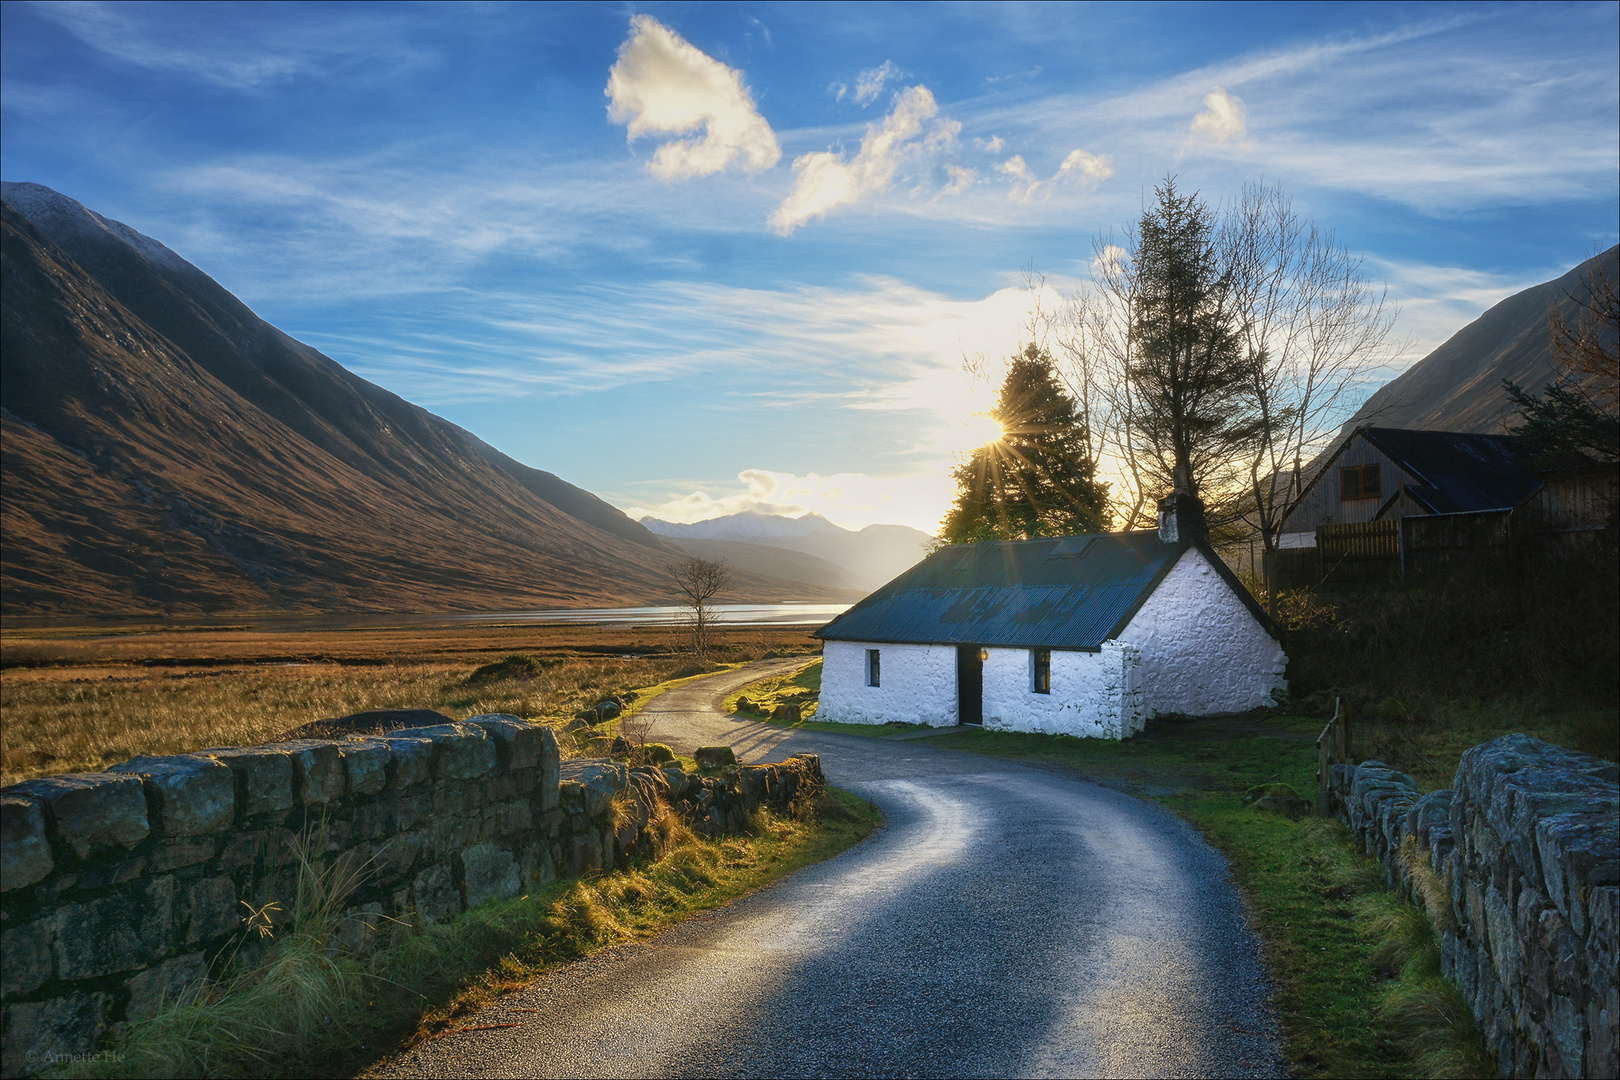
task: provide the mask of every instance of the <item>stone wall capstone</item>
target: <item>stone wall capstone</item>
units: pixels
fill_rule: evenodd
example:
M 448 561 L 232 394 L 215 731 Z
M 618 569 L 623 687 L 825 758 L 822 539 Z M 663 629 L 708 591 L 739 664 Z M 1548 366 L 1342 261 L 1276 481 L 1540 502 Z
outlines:
M 1421 794 L 1412 778 L 1377 761 L 1333 766 L 1332 811 L 1350 828 L 1364 849 L 1384 863 L 1391 883 L 1426 908 L 1441 934 L 1442 970 L 1467 1000 L 1504 1077 L 1615 1077 L 1620 1070 L 1616 1033 L 1620 1006 L 1620 766 L 1527 736 L 1510 734 L 1465 752 L 1450 790 Z M 1417 877 L 1427 871 L 1443 887 L 1425 889 Z
M 701 835 L 736 833 L 760 805 L 791 812 L 826 786 L 817 757 L 803 754 L 778 764 L 736 767 L 716 776 L 687 775 L 678 764 L 635 768 L 610 760 L 562 760 L 551 728 L 494 713 L 455 723 L 338 740 L 308 740 L 131 760 L 99 773 L 47 777 L 0 789 L 0 943 L 3 947 L 1 1074 L 24 1077 L 70 1055 L 90 1053 L 122 1024 L 152 1016 L 161 1001 L 200 979 L 244 941 L 248 916 L 279 923 L 290 916 L 301 844 L 320 860 L 346 855 L 365 868 L 362 883 L 346 901 L 345 945 L 364 952 L 384 918 L 441 922 L 489 900 L 515 896 L 555 879 L 616 866 L 654 850 L 651 822 L 661 802 L 679 811 Z

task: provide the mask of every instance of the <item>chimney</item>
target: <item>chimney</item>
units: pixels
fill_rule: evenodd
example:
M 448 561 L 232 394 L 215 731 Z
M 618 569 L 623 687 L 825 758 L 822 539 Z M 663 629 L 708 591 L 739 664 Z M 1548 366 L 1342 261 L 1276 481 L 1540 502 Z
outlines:
M 1190 481 L 1184 468 L 1178 467 L 1175 474 L 1175 492 L 1158 502 L 1158 530 L 1161 541 L 1169 544 L 1207 538 L 1207 532 L 1203 502 L 1191 492 Z

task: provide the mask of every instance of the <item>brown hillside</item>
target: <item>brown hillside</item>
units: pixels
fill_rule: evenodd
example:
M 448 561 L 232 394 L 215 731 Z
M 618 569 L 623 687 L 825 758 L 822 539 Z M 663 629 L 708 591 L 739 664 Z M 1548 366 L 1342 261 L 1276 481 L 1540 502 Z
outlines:
M 7 614 L 171 613 L 266 610 L 474 610 L 671 602 L 664 564 L 683 555 L 593 495 L 505 457 L 453 425 L 353 375 L 326 357 L 265 323 L 211 279 L 150 239 L 39 186 L 6 184 L 3 217 L 3 328 L 0 333 L 0 420 L 3 424 L 3 578 L 0 593 Z M 828 591 L 739 573 L 735 598 L 832 600 Z
M 1548 312 L 1556 307 L 1571 324 L 1577 320 L 1580 302 L 1591 300 L 1586 277 L 1596 265 L 1604 266 L 1611 280 L 1620 280 L 1620 247 L 1612 248 L 1560 277 L 1505 298 L 1368 399 L 1345 430 L 1365 422 L 1388 427 L 1497 434 L 1503 432 L 1514 419 L 1515 408 L 1501 387 L 1505 378 L 1536 394 L 1555 377 L 1548 333 Z

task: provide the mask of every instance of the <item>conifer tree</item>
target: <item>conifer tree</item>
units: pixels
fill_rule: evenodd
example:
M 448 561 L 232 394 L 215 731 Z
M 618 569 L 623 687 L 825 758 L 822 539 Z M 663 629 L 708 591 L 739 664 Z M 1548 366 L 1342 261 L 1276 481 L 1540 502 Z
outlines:
M 1229 486 L 1236 469 L 1250 456 L 1259 431 L 1253 393 L 1265 356 L 1246 349 L 1231 278 L 1222 263 L 1214 215 L 1196 194 L 1183 196 L 1169 178 L 1156 190 L 1157 203 L 1142 215 L 1132 271 L 1137 289 L 1129 326 L 1135 345 L 1127 373 L 1133 385 L 1136 410 L 1132 420 L 1139 446 L 1165 490 L 1173 486 L 1177 476 L 1190 478 L 1193 495 L 1207 485 Z
M 1097 482 L 1089 436 L 1074 400 L 1057 375 L 1049 352 L 1032 344 L 1012 360 L 991 417 L 1000 425 L 1003 434 L 978 449 L 952 472 L 958 494 L 941 530 L 941 538 L 950 544 L 1099 532 L 1105 527 L 1106 484 Z

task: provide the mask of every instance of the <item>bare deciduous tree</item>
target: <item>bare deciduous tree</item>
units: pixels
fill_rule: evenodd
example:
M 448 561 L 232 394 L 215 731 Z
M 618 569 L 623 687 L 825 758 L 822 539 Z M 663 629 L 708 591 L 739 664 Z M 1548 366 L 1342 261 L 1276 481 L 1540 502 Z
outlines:
M 1300 219 L 1280 187 L 1248 184 L 1223 215 L 1222 254 L 1248 353 L 1256 358 L 1249 403 L 1258 432 L 1244 478 L 1243 520 L 1260 539 L 1268 560 L 1276 552 L 1284 523 L 1304 496 L 1308 466 L 1330 446 L 1343 424 L 1371 390 L 1373 377 L 1394 358 L 1390 335 L 1398 312 L 1383 289 L 1369 284 L 1362 271 L 1363 259 L 1350 253 L 1332 234 Z M 1268 578 L 1268 599 L 1274 609 L 1274 588 Z
M 1091 286 L 1078 292 L 1050 322 L 1072 388 L 1097 443 L 1100 472 L 1113 482 L 1110 510 L 1116 528 L 1143 528 L 1153 523 L 1155 500 L 1172 486 L 1171 467 L 1186 458 L 1213 525 L 1238 525 L 1260 538 L 1265 551 L 1275 552 L 1283 523 L 1302 497 L 1310 463 L 1326 449 L 1366 394 L 1375 375 L 1399 350 L 1389 341 L 1397 310 L 1364 276 L 1361 262 L 1329 233 L 1301 220 L 1280 188 L 1251 184 L 1227 205 L 1210 228 L 1204 257 L 1210 259 L 1202 304 L 1226 320 L 1244 355 L 1228 366 L 1245 374 L 1243 386 L 1223 380 L 1218 432 L 1196 454 L 1176 450 L 1141 374 L 1153 372 L 1151 321 L 1164 301 L 1151 295 L 1140 229 L 1094 239 Z
M 686 620 L 691 632 L 692 651 L 699 660 L 706 660 L 717 643 L 716 636 L 717 619 L 714 610 L 714 598 L 731 584 L 731 572 L 726 562 L 702 559 L 695 556 L 666 566 L 683 598 Z

